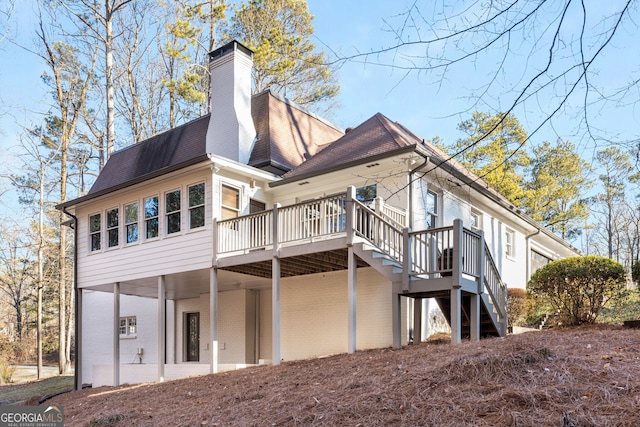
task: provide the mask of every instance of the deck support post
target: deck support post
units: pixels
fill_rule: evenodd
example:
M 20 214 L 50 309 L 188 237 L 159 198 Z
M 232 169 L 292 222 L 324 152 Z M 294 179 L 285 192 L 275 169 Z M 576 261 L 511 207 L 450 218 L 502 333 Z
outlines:
M 120 283 L 116 282 L 113 286 L 113 313 L 114 317 L 113 322 L 113 386 L 120 386 L 120 341 L 119 337 L 120 319 Z
M 356 350 L 356 331 L 357 323 L 356 319 L 357 297 L 357 264 L 353 246 L 349 246 L 348 249 L 348 353 L 354 353 Z
M 280 365 L 281 356 L 280 353 L 280 332 L 281 334 L 280 322 L 280 258 L 274 257 L 272 261 L 272 365 Z
M 396 290 L 399 284 L 392 284 L 392 328 L 393 348 L 401 348 L 402 344 L 402 339 L 401 337 L 402 333 L 401 310 L 401 296 Z
M 346 241 L 347 245 L 352 245 L 354 241 L 355 237 L 356 221 L 356 207 L 354 201 L 356 198 L 356 188 L 353 186 L 348 186 L 346 194 Z
M 450 311 L 451 337 L 451 344 L 457 344 L 461 342 L 461 326 L 462 321 L 461 316 L 461 307 L 462 303 L 461 286 L 452 286 L 450 293 L 451 294 L 450 301 L 451 299 Z
M 416 344 L 422 342 L 422 317 L 423 303 L 422 305 L 423 299 L 421 298 L 414 298 L 413 304 L 414 304 L 413 332 L 413 343 Z
M 83 302 L 83 289 L 76 286 L 76 307 L 75 320 L 76 326 L 75 349 L 76 353 L 75 362 L 75 380 L 74 389 L 77 391 L 82 390 L 82 365 L 83 337 L 82 332 Z
M 158 369 L 157 374 L 159 383 L 160 382 L 164 381 L 165 372 L 166 352 L 165 346 L 166 336 L 166 289 L 165 276 L 161 274 L 158 278 L 158 332 L 157 330 L 158 336 L 157 350 L 158 358 Z
M 470 341 L 480 341 L 481 312 L 480 303 L 481 294 L 471 294 L 470 299 Z
M 217 268 L 210 268 L 210 286 L 209 313 L 210 311 L 209 321 L 211 353 L 210 356 L 210 373 L 218 373 L 218 359 L 219 355 L 218 346 L 218 291 L 219 285 Z
M 273 233 L 273 242 L 272 275 L 272 365 L 280 365 L 281 359 L 280 347 L 281 343 L 280 306 L 281 301 L 280 296 L 281 266 L 281 261 L 279 257 L 279 232 L 278 228 L 279 222 L 278 214 L 280 205 L 276 202 L 273 209 L 273 221 L 272 225 Z

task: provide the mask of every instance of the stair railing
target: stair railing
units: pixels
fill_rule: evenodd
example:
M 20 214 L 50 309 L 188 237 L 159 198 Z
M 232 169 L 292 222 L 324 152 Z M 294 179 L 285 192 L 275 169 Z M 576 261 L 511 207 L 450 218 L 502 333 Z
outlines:
M 485 243 L 484 248 L 484 281 L 485 287 L 488 291 L 489 295 L 494 303 L 500 317 L 506 322 L 507 294 L 507 287 L 502 280 L 499 273 L 488 246 Z
M 403 234 L 402 230 L 394 225 L 379 214 L 375 212 L 359 201 L 354 198 L 353 203 L 355 208 L 354 213 L 353 229 L 356 235 L 363 238 L 379 249 L 386 255 L 400 263 L 402 262 Z

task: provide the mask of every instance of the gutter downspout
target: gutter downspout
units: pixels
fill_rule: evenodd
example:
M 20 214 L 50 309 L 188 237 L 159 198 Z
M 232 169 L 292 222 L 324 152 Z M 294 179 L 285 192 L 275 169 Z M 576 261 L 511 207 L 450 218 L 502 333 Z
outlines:
M 530 234 L 525 237 L 526 245 L 526 252 L 525 256 L 526 260 L 526 279 L 525 288 L 531 276 L 531 255 L 530 238 L 535 236 L 539 234 L 541 231 L 541 229 L 537 227 L 536 231 Z
M 78 234 L 77 229 L 78 221 L 77 217 L 66 210 L 68 208 L 64 207 L 62 209 L 63 213 L 72 218 L 73 222 L 74 238 L 74 265 L 73 270 L 74 294 L 74 328 L 75 342 L 74 363 L 75 367 L 74 372 L 74 390 L 81 390 L 82 386 L 79 382 L 81 367 L 80 348 L 79 344 L 81 340 L 78 333 L 79 329 L 79 321 L 78 317 L 79 305 L 79 293 L 77 280 L 78 272 L 78 265 L 77 261 L 78 257 Z
M 409 170 L 409 227 L 413 230 L 413 219 L 414 215 L 413 204 L 413 175 L 419 170 L 426 166 L 430 162 L 430 157 L 423 154 L 419 152 L 416 153 L 424 158 L 424 162 L 420 165 L 413 169 Z M 422 142 L 424 145 L 424 140 Z

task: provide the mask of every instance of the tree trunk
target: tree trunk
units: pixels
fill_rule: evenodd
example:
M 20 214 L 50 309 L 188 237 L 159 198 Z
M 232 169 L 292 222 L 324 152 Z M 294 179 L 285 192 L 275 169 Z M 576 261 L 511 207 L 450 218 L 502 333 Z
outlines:
M 115 118 L 114 107 L 114 93 L 113 70 L 113 36 L 112 9 L 109 0 L 105 0 L 105 63 L 105 67 L 107 115 L 106 144 L 107 142 L 107 160 L 115 149 L 114 143 L 115 141 L 115 127 L 114 122 Z

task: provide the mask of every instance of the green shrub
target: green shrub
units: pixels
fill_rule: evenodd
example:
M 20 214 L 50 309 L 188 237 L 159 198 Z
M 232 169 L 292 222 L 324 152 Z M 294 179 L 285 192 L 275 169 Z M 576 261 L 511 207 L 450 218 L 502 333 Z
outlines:
M 609 302 L 621 297 L 625 287 L 625 273 L 622 265 L 605 257 L 595 256 L 571 257 L 570 258 L 554 261 L 537 270 L 529 281 L 528 289 L 534 296 L 544 298 L 562 316 L 565 324 L 570 325 L 577 325 L 585 323 L 594 323 L 602 307 Z

